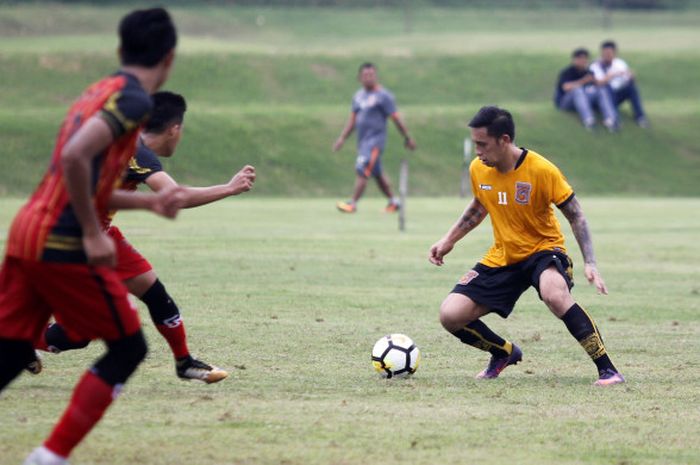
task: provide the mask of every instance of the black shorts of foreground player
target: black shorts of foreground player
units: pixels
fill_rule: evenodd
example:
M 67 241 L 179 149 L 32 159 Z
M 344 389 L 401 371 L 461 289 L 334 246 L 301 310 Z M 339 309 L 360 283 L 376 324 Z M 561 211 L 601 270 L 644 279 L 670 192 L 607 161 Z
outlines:
M 557 167 L 538 153 L 514 145 L 515 128 L 511 113 L 496 107 L 482 107 L 469 124 L 477 155 L 469 167 L 474 198 L 461 217 L 445 236 L 431 247 L 429 257 L 431 263 L 440 266 L 455 244 L 490 215 L 494 234 L 494 244 L 479 263 L 462 278 L 443 302 L 440 309 L 440 320 L 444 328 L 466 344 L 491 353 L 490 363 L 476 378 L 494 379 L 508 366 L 522 361 L 522 352 L 519 347 L 495 334 L 479 319 L 492 311 L 506 318 L 523 292 L 533 286 L 552 313 L 562 320 L 571 334 L 582 346 L 597 366 L 599 377 L 594 385 L 605 386 L 621 383 L 625 380 L 610 360 L 595 322 L 583 308 L 575 302 L 570 292 L 573 286 L 572 263 L 566 253 L 564 239 L 551 204 L 557 205 L 569 222 L 583 255 L 585 277 L 602 294 L 607 294 L 607 288 L 597 268 L 587 221 L 571 187 Z

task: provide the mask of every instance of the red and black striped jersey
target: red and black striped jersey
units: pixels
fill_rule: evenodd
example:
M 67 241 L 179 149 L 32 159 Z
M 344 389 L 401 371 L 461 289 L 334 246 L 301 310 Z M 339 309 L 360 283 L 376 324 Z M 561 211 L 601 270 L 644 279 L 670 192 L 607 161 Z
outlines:
M 98 217 L 103 217 L 107 209 L 107 204 L 112 192 L 120 183 L 129 159 L 133 156 L 140 126 L 152 109 L 151 99 L 135 77 L 127 73 L 119 72 L 92 84 L 70 108 L 59 131 L 49 167 L 37 189 L 15 217 L 8 236 L 7 252 L 9 256 L 38 261 L 85 262 L 86 257 L 82 247 L 82 229 L 70 205 L 61 162 L 61 154 L 65 145 L 81 126 L 94 115 L 99 115 L 110 125 L 114 134 L 114 141 L 93 159 L 92 193 Z

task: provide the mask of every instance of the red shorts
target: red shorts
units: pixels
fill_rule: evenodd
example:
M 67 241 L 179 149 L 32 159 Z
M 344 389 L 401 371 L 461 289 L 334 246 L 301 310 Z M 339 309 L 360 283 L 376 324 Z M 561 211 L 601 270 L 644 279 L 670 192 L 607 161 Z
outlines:
M 110 226 L 106 231 L 113 239 L 115 243 L 117 251 L 117 264 L 115 270 L 121 280 L 124 281 L 152 270 L 152 265 L 129 243 L 116 226 Z
M 134 334 L 140 327 L 140 321 L 135 307 L 129 302 L 127 290 L 118 274 L 112 268 L 91 266 L 84 264 L 74 264 L 50 262 L 39 262 L 6 256 L 0 272 L 0 338 L 35 341 L 44 330 L 52 313 L 60 321 L 72 340 L 101 339 L 112 341 Z

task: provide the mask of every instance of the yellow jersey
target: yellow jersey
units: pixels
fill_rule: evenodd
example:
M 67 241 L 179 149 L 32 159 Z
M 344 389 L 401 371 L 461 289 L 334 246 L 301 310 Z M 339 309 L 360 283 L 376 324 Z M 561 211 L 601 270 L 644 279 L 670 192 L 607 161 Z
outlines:
M 562 173 L 555 165 L 539 154 L 524 149 L 514 169 L 507 173 L 501 173 L 495 168 L 486 166 L 477 157 L 470 163 L 470 174 L 473 193 L 476 199 L 484 206 L 491 218 L 494 237 L 494 243 L 480 262 L 488 267 L 500 267 L 523 261 L 533 254 L 545 250 L 559 249 L 565 253 L 564 238 L 551 205 L 563 206 L 573 197 L 574 191 Z

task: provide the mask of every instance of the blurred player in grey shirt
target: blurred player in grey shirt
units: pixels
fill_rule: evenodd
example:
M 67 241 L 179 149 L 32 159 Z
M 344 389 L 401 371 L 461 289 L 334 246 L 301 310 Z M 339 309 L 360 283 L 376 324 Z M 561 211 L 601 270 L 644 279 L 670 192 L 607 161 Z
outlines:
M 398 199 L 393 195 L 389 181 L 382 169 L 381 158 L 385 146 L 387 133 L 387 119 L 391 118 L 404 138 L 404 144 L 407 149 L 414 150 L 416 146 L 415 142 L 409 134 L 397 111 L 394 95 L 378 83 L 376 67 L 371 63 L 364 63 L 359 67 L 358 78 L 362 85 L 361 89 L 356 92 L 352 101 L 352 111 L 349 119 L 341 134 L 333 146 L 333 151 L 339 151 L 352 132 L 357 126 L 357 157 L 355 169 L 357 174 L 354 192 L 351 200 L 346 202 L 337 202 L 337 208 L 342 212 L 355 213 L 357 203 L 364 191 L 370 176 L 376 179 L 379 187 L 389 200 L 385 212 L 396 212 L 399 205 Z

